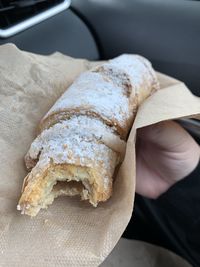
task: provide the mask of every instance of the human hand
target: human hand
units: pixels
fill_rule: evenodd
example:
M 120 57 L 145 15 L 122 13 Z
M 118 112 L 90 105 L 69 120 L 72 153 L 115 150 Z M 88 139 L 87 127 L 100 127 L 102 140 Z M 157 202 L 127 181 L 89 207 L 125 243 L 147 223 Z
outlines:
M 165 121 L 167 122 L 162 122 L 139 129 L 137 134 L 136 153 L 136 192 L 144 196 L 151 198 L 156 198 L 164 192 L 175 183 L 185 177 L 194 170 L 198 163 L 200 158 L 200 147 L 187 131 L 182 128 L 178 123 L 171 121 Z

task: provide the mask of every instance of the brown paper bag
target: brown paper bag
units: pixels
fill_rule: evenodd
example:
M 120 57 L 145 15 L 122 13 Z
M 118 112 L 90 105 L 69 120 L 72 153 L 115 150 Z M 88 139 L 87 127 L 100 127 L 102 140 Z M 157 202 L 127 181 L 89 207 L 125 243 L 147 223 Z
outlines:
M 125 159 L 118 173 L 114 187 L 114 193 L 111 199 L 96 209 L 74 198 L 59 198 L 46 210 L 41 211 L 35 218 L 20 215 L 16 208 L 20 193 L 22 182 L 26 174 L 23 158 L 35 136 L 38 123 L 55 101 L 66 89 L 79 73 L 90 68 L 92 64 L 85 60 L 72 58 L 56 53 L 50 56 L 42 56 L 20 51 L 13 45 L 0 46 L 0 266 L 12 267 L 23 266 L 36 267 L 65 266 L 98 266 L 111 251 L 116 244 L 128 223 L 132 213 L 133 207 L 135 187 L 135 137 L 136 129 L 160 121 L 191 116 L 197 117 L 200 113 L 200 99 L 193 96 L 183 83 L 162 74 L 158 74 L 162 89 L 145 101 L 139 110 L 128 141 Z

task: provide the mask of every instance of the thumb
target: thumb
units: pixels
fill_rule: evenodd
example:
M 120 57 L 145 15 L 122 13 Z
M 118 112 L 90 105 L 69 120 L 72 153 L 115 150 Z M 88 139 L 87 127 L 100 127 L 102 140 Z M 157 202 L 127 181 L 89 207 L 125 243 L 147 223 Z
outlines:
M 138 131 L 138 135 L 139 139 L 145 141 L 145 142 L 149 142 L 162 149 L 172 152 L 182 152 L 186 150 L 188 150 L 188 148 L 197 152 L 199 151 L 199 147 L 198 145 L 188 132 L 177 123 L 173 121 L 163 121 L 165 122 L 160 122 L 146 127 L 140 128 Z

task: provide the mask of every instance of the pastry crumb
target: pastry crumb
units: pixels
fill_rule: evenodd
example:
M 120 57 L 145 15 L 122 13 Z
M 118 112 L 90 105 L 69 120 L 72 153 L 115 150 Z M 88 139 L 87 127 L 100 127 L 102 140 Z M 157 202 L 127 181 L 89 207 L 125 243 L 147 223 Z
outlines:
M 66 149 L 67 148 L 67 144 L 63 144 L 63 148 Z

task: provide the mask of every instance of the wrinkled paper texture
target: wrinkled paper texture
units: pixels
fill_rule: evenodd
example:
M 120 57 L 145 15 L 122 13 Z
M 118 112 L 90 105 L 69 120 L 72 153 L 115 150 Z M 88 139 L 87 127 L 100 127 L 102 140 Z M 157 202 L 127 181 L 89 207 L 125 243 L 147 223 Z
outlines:
M 158 73 L 161 86 L 161 90 L 157 92 L 146 100 L 140 107 L 128 140 L 125 159 L 118 173 L 114 186 L 114 193 L 110 200 L 94 208 L 76 198 L 61 197 L 55 200 L 53 204 L 47 210 L 43 210 L 34 218 L 23 216 L 15 209 L 20 196 L 23 179 L 27 173 L 24 163 L 24 156 L 36 135 L 37 126 L 40 120 L 59 97 L 80 73 L 91 68 L 95 64 L 82 59 L 76 59 L 57 53 L 50 56 L 42 56 L 20 51 L 13 45 L 5 45 L 0 47 L 0 266 L 22 267 L 26 266 L 35 267 L 68 266 L 72 267 L 79 266 L 98 266 L 107 256 L 115 246 L 126 227 L 132 214 L 135 188 L 135 137 L 136 129 L 160 121 L 184 117 L 197 117 L 200 112 L 200 100 L 191 94 L 184 84 L 174 79 Z

